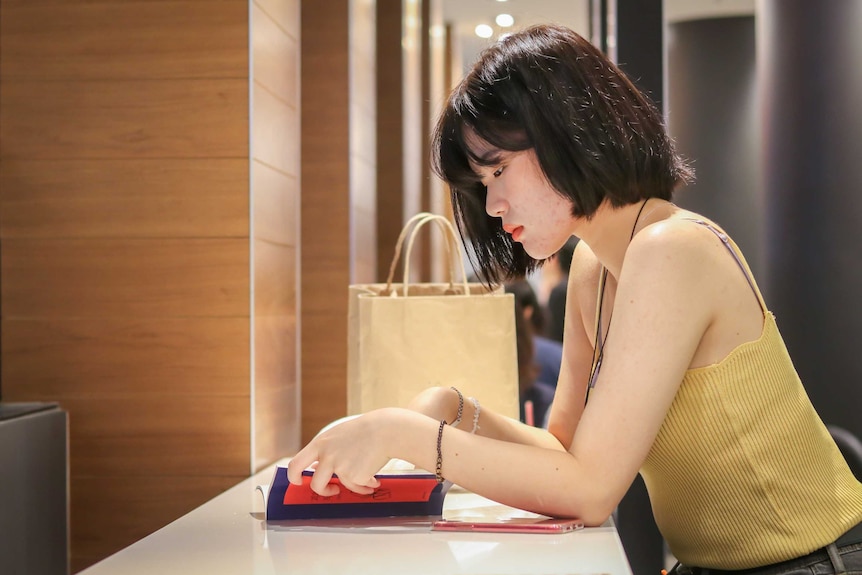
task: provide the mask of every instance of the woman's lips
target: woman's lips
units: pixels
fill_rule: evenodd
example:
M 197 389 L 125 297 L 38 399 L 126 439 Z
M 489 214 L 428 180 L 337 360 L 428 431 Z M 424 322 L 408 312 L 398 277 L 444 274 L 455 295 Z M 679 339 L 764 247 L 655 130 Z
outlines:
M 504 230 L 511 235 L 513 241 L 518 241 L 523 231 L 523 226 L 507 225 L 502 226 Z
M 513 231 L 511 235 L 514 242 L 515 241 L 519 241 L 519 239 L 523 231 L 523 226 L 519 226 L 514 230 Z

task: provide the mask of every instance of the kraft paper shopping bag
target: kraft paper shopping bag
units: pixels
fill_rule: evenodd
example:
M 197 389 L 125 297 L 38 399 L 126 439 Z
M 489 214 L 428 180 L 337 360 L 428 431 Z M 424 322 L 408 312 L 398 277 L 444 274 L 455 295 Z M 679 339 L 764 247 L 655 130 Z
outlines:
M 431 386 L 456 386 L 466 396 L 475 396 L 484 407 L 515 419 L 519 416 L 518 376 L 513 295 L 504 293 L 503 288 L 489 289 L 481 283 L 467 283 L 464 262 L 458 244 L 457 234 L 450 222 L 442 216 L 421 212 L 408 221 L 397 242 L 387 283 L 353 285 L 349 286 L 348 351 L 348 414 L 355 414 L 386 406 L 405 406 L 422 390 Z M 408 283 L 410 254 L 418 229 L 430 223 L 444 233 L 449 275 L 449 283 Z M 404 259 L 404 280 L 400 283 L 392 283 L 405 240 Z M 455 282 L 456 270 L 460 266 L 461 282 Z

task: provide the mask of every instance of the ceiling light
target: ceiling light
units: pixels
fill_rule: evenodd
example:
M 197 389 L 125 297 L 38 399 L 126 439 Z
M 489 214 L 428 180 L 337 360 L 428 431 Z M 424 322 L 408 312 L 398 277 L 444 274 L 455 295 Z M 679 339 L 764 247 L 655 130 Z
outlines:
M 490 25 L 482 24 L 475 27 L 475 34 L 482 38 L 490 38 L 493 34 L 493 30 Z
M 495 20 L 497 24 L 501 27 L 511 27 L 514 23 L 514 18 L 509 14 L 498 14 Z

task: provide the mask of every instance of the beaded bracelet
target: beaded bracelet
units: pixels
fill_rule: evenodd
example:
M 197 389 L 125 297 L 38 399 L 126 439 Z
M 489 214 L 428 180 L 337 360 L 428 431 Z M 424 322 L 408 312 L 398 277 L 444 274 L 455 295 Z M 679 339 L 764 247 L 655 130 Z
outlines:
M 447 424 L 445 420 L 441 420 L 439 425 L 436 445 L 437 451 L 436 471 L 435 473 L 437 482 L 442 483 L 445 481 L 442 475 L 442 443 L 443 427 Z
M 459 402 L 456 419 L 449 425 L 454 426 L 458 426 L 462 420 L 464 404 L 464 398 L 461 392 L 456 388 L 453 385 L 450 389 L 454 390 L 457 393 Z
M 479 428 L 479 418 L 481 410 L 481 407 L 478 400 L 474 397 L 467 398 L 471 401 L 474 407 L 473 422 L 472 420 L 473 425 L 470 433 L 475 434 Z

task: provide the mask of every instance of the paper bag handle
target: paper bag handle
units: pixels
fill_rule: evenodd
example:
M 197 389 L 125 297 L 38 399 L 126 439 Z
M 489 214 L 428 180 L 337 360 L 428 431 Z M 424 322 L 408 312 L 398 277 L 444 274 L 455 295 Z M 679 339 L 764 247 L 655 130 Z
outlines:
M 410 218 L 405 224 L 397 239 L 393 258 L 389 270 L 386 289 L 383 295 L 388 295 L 391 291 L 391 285 L 394 280 L 395 270 L 400 259 L 403 245 L 407 235 L 414 223 L 419 220 L 433 219 L 437 216 L 428 212 L 419 212 Z M 447 235 L 446 249 L 447 253 L 447 259 L 449 264 L 448 273 L 450 287 L 454 287 L 453 283 L 455 274 L 454 265 L 451 258 L 451 244 Z M 446 233 L 441 222 L 437 221 L 437 225 L 440 226 L 442 231 Z
M 425 212 L 420 212 L 409 219 L 398 238 L 394 255 L 388 275 L 386 292 L 391 294 L 391 288 L 397 263 L 401 255 L 402 245 L 409 230 L 410 237 L 408 242 L 404 260 L 403 297 L 408 295 L 409 264 L 412 247 L 419 229 L 428 222 L 434 221 L 445 235 L 447 255 L 449 266 L 449 285 L 454 288 L 454 258 L 457 257 L 460 265 L 465 296 L 470 294 L 467 278 L 466 269 L 463 258 L 458 252 L 458 240 L 457 233 L 449 220 L 442 216 Z

